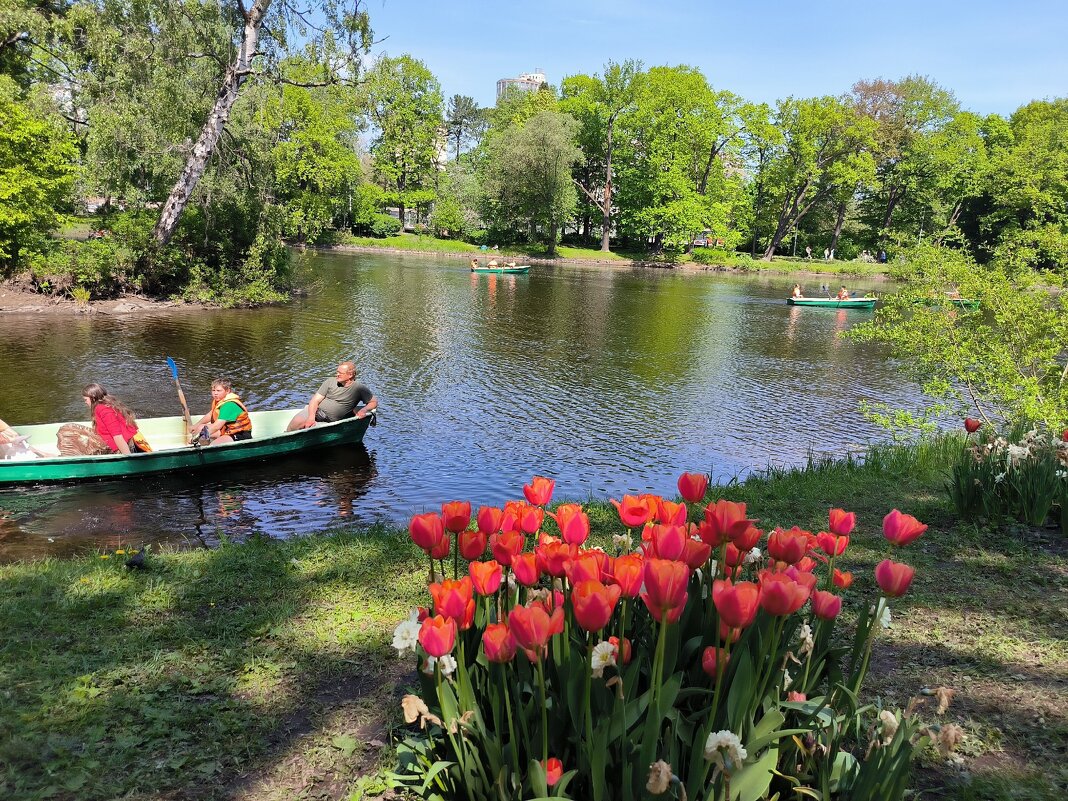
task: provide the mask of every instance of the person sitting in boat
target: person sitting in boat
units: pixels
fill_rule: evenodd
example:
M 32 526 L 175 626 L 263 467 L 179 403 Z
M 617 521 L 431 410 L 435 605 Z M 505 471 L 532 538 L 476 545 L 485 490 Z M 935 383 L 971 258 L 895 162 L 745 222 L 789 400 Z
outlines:
M 209 412 L 191 426 L 190 435 L 197 435 L 203 443 L 213 445 L 252 439 L 252 424 L 246 407 L 238 395 L 233 392 L 231 380 L 221 378 L 213 381 L 211 385 L 212 406 Z
M 799 284 L 795 284 L 792 290 L 791 297 L 796 298 L 802 298 L 803 294 L 801 288 Z
M 498 263 L 495 258 L 491 258 L 487 265 L 487 268 L 492 269 L 498 269 Z
M 153 451 L 147 441 L 138 429 L 134 414 L 127 406 L 106 391 L 102 386 L 96 383 L 90 383 L 83 388 L 83 399 L 91 411 L 94 429 L 112 453 L 130 454 Z
M 326 379 L 312 397 L 307 407 L 296 415 L 287 426 L 287 432 L 314 426 L 316 422 L 328 423 L 338 421 L 350 416 L 362 419 L 369 412 L 377 407 L 377 400 L 369 388 L 361 383 L 356 382 L 355 365 L 349 360 L 338 365 L 335 379 Z
M 476 258 L 472 258 L 470 263 L 471 269 L 478 269 L 479 267 L 479 260 Z
M 848 300 L 851 296 L 845 285 L 840 287 L 840 289 L 836 297 L 837 300 Z
M 509 268 L 516 268 L 516 265 L 517 266 L 515 261 L 510 261 L 506 262 L 506 267 Z

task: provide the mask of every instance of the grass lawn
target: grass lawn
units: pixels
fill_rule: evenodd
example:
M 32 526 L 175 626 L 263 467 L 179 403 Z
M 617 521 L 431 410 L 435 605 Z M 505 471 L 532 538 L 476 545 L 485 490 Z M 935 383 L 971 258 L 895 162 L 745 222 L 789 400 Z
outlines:
M 148 555 L 146 571 L 126 572 L 121 553 L 0 566 L 0 799 L 115 799 L 355 799 L 383 791 L 379 770 L 391 762 L 391 736 L 399 724 L 398 695 L 412 680 L 412 663 L 393 658 L 391 630 L 415 603 L 425 603 L 424 558 L 401 531 L 376 528 L 284 542 L 258 540 L 217 549 Z M 902 557 L 918 569 L 911 591 L 892 605 L 893 623 L 878 642 L 864 697 L 899 707 L 923 689 L 944 685 L 958 691 L 953 706 L 941 717 L 928 707 L 919 713 L 931 722 L 957 722 L 966 731 L 963 765 L 945 765 L 933 751 L 922 754 L 912 783 L 929 799 L 1062 799 L 1068 785 L 1068 772 L 1059 760 L 1068 737 L 1068 620 L 1068 544 L 1054 531 L 957 521 L 941 489 L 945 446 L 906 451 L 878 450 L 865 467 L 853 462 L 815 465 L 808 471 L 777 472 L 713 490 L 712 496 L 746 501 L 764 528 L 795 523 L 815 530 L 826 524 L 827 507 L 840 505 L 858 513 L 859 527 L 842 566 L 858 577 L 846 597 L 860 604 L 873 590 L 872 568 L 889 551 L 880 535 L 881 516 L 896 506 L 932 526 Z M 614 510 L 600 502 L 589 508 L 598 537 L 616 531 Z

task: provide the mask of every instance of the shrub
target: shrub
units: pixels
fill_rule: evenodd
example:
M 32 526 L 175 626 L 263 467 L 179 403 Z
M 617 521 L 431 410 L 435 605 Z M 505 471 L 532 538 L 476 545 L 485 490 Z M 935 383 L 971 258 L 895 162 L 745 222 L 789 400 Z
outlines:
M 875 568 L 881 594 L 873 605 L 861 598 L 853 643 L 845 646 L 835 639 L 835 623 L 852 576 L 835 569 L 835 559 L 846 550 L 856 517 L 839 509 L 830 511 L 827 533 L 777 529 L 766 536 L 748 519 L 745 504 L 718 501 L 703 506 L 707 477 L 688 473 L 678 479 L 683 504 L 648 495 L 615 501 L 624 532 L 612 537 L 613 555 L 586 547 L 590 521 L 577 503 L 547 511 L 554 482 L 537 476 L 524 490 L 527 501 L 480 509 L 472 532 L 470 503 L 443 503 L 442 512 L 415 515 L 408 530 L 429 558 L 431 609 L 413 612 L 395 631 L 394 646 L 417 656 L 421 691 L 402 700 L 407 722 L 421 725 L 398 749 L 400 765 L 393 781 L 425 798 L 472 799 L 546 797 L 605 799 L 637 799 L 641 786 L 666 797 L 754 799 L 800 796 L 892 800 L 903 796 L 913 750 L 926 740 L 917 718 L 858 702 L 874 639 L 889 613 L 888 600 L 906 593 L 914 570 L 888 559 Z M 884 536 L 900 547 L 922 535 L 927 526 L 895 510 L 884 519 Z M 641 531 L 641 551 L 633 553 L 632 531 Z M 451 555 L 453 579 L 442 578 Z M 554 536 L 541 530 L 551 519 Z
M 400 220 L 388 214 L 379 213 L 374 215 L 370 227 L 370 234 L 378 238 L 384 238 L 398 234 L 402 228 L 402 224 Z

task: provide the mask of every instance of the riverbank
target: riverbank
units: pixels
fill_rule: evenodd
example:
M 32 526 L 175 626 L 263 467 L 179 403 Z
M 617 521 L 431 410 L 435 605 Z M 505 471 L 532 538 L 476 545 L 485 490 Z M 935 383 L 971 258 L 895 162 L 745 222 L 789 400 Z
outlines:
M 9 799 L 109 799 L 122 796 L 212 799 L 352 798 L 384 791 L 379 771 L 391 764 L 391 743 L 401 727 L 397 697 L 414 681 L 411 661 L 395 659 L 390 645 L 393 628 L 412 606 L 425 602 L 425 559 L 402 531 L 379 527 L 281 542 L 262 539 L 212 550 L 148 554 L 146 571 L 127 572 L 119 550 L 73 560 L 48 560 L 0 567 L 0 796 Z M 711 491 L 710 496 L 744 500 L 765 529 L 780 524 L 822 528 L 830 504 L 857 511 L 859 523 L 843 565 L 857 577 L 846 597 L 849 615 L 873 592 L 872 568 L 889 550 L 880 534 L 880 519 L 891 508 L 901 508 L 931 525 L 907 556 L 918 572 L 909 594 L 893 604 L 893 623 L 878 644 L 864 697 L 896 708 L 926 687 L 949 686 L 957 693 L 950 711 L 939 717 L 929 706 L 919 713 L 931 722 L 956 723 L 965 730 L 961 764 L 945 765 L 932 751 L 923 754 L 912 784 L 936 797 L 1060 799 L 1068 776 L 1058 761 L 1068 734 L 1068 626 L 1062 613 L 1068 586 L 1068 548 L 1052 531 L 959 522 L 942 491 L 942 471 L 956 443 L 936 447 L 874 450 L 867 465 L 841 461 L 765 476 Z M 596 535 L 605 538 L 618 527 L 611 506 L 589 506 Z
M 81 302 L 68 298 L 50 296 L 26 290 L 8 283 L 0 285 L 0 314 L 53 315 L 113 315 L 118 316 L 152 311 L 181 309 L 198 310 L 211 308 L 205 304 L 201 304 L 167 300 L 160 300 L 138 295 L 121 297 L 113 299 Z

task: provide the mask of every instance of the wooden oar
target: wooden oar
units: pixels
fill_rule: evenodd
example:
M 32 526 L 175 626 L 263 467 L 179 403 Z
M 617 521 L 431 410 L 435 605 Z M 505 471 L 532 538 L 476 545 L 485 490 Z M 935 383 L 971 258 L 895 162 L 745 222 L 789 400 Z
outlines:
M 37 456 L 43 458 L 47 456 L 45 454 L 27 443 L 25 437 L 21 436 L 11 427 L 4 421 L 0 418 L 0 442 L 13 445 L 17 444 L 21 444 L 26 448 Z
M 191 429 L 191 417 L 184 393 L 179 382 L 177 365 L 171 357 L 165 357 L 175 383 L 178 395 L 184 414 L 187 432 Z

